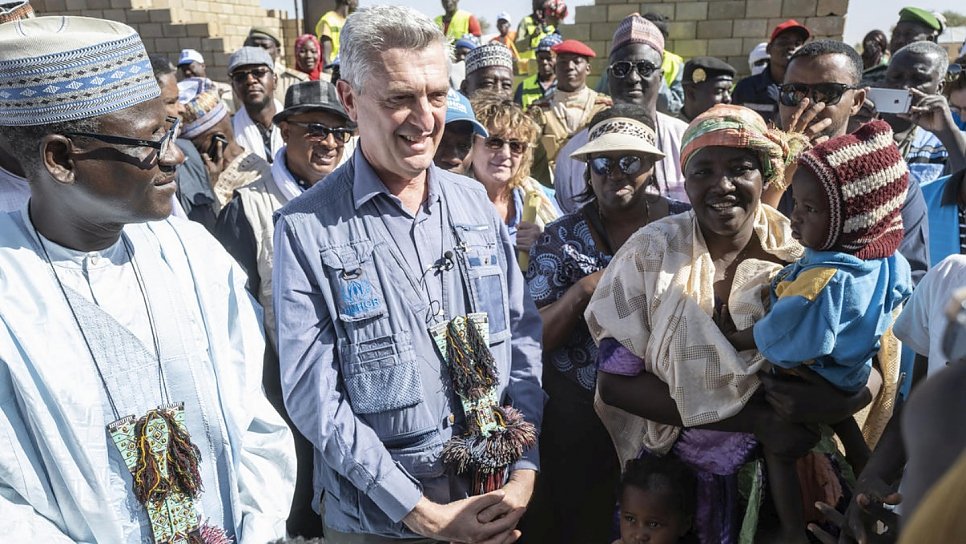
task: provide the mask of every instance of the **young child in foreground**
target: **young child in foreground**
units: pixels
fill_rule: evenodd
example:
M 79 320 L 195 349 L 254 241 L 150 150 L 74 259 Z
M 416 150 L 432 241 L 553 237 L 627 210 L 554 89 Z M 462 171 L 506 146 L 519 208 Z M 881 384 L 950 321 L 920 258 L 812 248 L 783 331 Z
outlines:
M 620 539 L 612 544 L 689 544 L 698 542 L 691 531 L 696 499 L 696 482 L 693 473 L 682 461 L 670 456 L 648 456 L 628 461 L 621 483 L 620 500 Z
M 752 327 L 729 336 L 737 350 L 756 349 L 778 369 L 795 369 L 792 373 L 814 372 L 843 391 L 854 393 L 866 386 L 881 337 L 892 324 L 894 310 L 913 292 L 909 265 L 897 250 L 904 234 L 901 213 L 908 185 L 908 168 L 894 143 L 891 129 L 884 121 L 874 121 L 861 126 L 855 133 L 832 139 L 802 154 L 793 181 L 794 208 L 791 217 L 792 234 L 806 249 L 802 259 L 784 268 L 771 283 L 771 310 Z M 781 522 L 782 543 L 808 542 L 795 459 L 776 456 L 765 450 L 765 455 L 774 503 Z M 845 445 L 848 457 L 858 473 L 868 456 L 868 449 L 853 417 L 832 426 Z

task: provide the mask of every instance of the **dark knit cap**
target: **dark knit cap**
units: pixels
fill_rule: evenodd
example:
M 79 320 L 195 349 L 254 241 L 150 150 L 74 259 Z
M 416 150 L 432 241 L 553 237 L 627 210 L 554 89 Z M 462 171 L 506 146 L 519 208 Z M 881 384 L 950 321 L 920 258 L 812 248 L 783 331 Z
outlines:
M 901 208 L 905 200 L 908 183 L 908 167 L 894 142 L 891 127 L 884 121 L 876 120 L 863 125 L 854 133 L 835 138 L 814 147 L 799 158 L 799 165 L 811 171 L 823 186 L 829 203 L 829 231 L 825 246 L 815 249 L 838 251 L 854 255 L 862 259 L 874 259 L 890 257 L 897 250 L 904 236 Z

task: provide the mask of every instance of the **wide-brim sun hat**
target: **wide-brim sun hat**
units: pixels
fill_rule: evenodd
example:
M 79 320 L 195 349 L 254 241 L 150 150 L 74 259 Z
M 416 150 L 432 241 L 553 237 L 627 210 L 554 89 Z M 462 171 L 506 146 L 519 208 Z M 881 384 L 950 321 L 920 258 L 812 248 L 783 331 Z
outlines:
M 658 161 L 666 156 L 656 145 L 656 134 L 651 128 L 639 121 L 629 118 L 617 117 L 604 120 L 592 127 L 589 132 L 588 142 L 573 152 L 569 157 L 586 163 L 593 154 L 612 152 L 629 152 L 653 156 Z

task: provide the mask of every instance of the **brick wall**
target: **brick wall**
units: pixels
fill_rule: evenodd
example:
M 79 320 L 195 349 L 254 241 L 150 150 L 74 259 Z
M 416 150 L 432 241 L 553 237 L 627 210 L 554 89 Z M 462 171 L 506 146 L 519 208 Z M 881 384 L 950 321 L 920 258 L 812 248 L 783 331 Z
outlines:
M 209 78 L 227 82 L 227 64 L 230 53 L 240 47 L 252 26 L 266 27 L 276 32 L 282 42 L 288 66 L 294 66 L 291 49 L 301 29 L 301 22 L 290 18 L 286 11 L 268 10 L 260 7 L 259 0 L 32 0 L 32 4 L 39 15 L 76 15 L 108 19 L 123 22 L 135 28 L 140 33 L 149 54 L 163 54 L 176 63 L 182 48 L 191 48 L 200 51 L 205 58 Z
M 592 63 L 593 75 L 590 85 L 596 85 L 597 76 L 606 68 L 611 39 L 619 21 L 631 13 L 659 12 L 670 19 L 667 49 L 687 59 L 694 56 L 709 55 L 722 58 L 737 69 L 740 76 L 748 75 L 749 71 L 747 60 L 748 53 L 759 43 L 767 41 L 772 28 L 785 20 L 793 18 L 809 27 L 816 38 L 842 39 L 849 0 L 661 0 L 640 3 L 623 0 L 596 0 L 594 5 L 576 7 L 574 24 L 561 26 L 561 31 L 565 37 L 584 41 L 599 55 Z

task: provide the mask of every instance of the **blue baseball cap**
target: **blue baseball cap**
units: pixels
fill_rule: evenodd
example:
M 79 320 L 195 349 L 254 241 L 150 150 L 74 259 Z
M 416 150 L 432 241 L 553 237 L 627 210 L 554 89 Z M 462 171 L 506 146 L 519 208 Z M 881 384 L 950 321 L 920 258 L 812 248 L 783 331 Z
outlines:
M 489 136 L 486 128 L 476 119 L 475 114 L 468 98 L 451 88 L 448 93 L 447 98 L 447 111 L 445 123 L 448 125 L 453 122 L 464 121 L 469 122 L 473 127 L 473 132 L 485 138 Z

